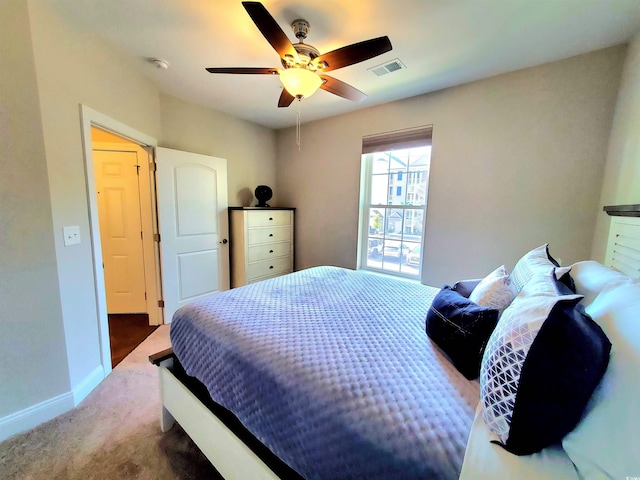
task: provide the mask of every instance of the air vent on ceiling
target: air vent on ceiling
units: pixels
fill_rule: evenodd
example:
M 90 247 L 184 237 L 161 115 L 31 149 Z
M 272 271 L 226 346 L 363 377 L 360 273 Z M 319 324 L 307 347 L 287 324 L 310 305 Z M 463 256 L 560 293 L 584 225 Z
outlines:
M 405 69 L 407 67 L 397 58 L 390 61 L 380 65 L 373 67 L 368 70 L 372 71 L 375 75 L 380 76 L 397 71 L 401 69 Z

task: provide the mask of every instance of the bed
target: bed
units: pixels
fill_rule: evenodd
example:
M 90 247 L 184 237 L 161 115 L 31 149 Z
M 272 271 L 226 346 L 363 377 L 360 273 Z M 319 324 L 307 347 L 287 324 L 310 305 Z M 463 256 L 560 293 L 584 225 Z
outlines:
M 207 386 L 210 397 L 229 410 L 273 452 L 304 478 L 458 478 L 478 395 L 478 383 L 464 379 L 433 345 L 424 333 L 424 315 L 439 289 L 378 275 L 335 267 L 316 267 L 195 301 L 174 316 L 171 331 L 173 350 L 187 374 L 194 376 Z
M 558 443 L 532 455 L 516 456 L 489 442 L 495 438 L 482 419 L 479 381 L 467 379 L 425 333 L 425 315 L 440 289 L 378 275 L 332 267 L 317 267 L 199 299 L 175 313 L 171 329 L 172 348 L 150 358 L 159 368 L 162 404 L 161 429 L 166 432 L 176 419 L 225 478 L 485 478 L 488 473 L 493 478 L 581 478 L 581 471 L 638 474 L 640 467 L 623 445 L 617 455 L 618 467 L 597 465 L 580 453 L 596 447 L 585 446 L 580 423 L 567 445 Z M 640 294 L 640 284 L 623 274 L 591 261 L 572 267 L 579 294 L 593 304 L 593 318 L 609 320 L 608 313 L 600 312 L 599 292 L 617 283 Z M 617 338 L 616 327 L 605 328 L 609 337 Z M 632 218 L 631 232 L 640 231 L 640 224 Z M 632 438 L 638 440 L 636 430 L 630 427 Z M 630 230 L 627 218 L 621 228 Z M 599 409 L 591 403 L 586 410 Z

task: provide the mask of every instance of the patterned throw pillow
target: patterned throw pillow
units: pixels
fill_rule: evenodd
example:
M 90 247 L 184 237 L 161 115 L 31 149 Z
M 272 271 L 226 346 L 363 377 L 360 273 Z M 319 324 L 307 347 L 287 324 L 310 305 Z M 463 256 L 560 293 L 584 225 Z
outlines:
M 560 267 L 559 263 L 550 255 L 547 243 L 526 253 L 516 264 L 510 276 L 510 278 L 517 292 L 520 292 L 528 280 L 536 274 L 543 274 L 552 268 L 556 268 L 555 272 L 556 278 L 568 287 L 574 294 L 576 290 L 573 280 L 569 273 L 572 267 Z
M 492 272 L 486 277 L 474 288 L 469 297 L 470 300 L 480 306 L 492 308 L 496 309 L 501 315 L 505 308 L 511 304 L 517 294 L 516 290 L 512 283 L 504 265 Z
M 558 264 L 551 262 L 547 243 L 528 252 L 521 257 L 512 270 L 510 277 L 517 291 L 520 292 L 529 279 L 530 279 L 537 273 L 545 273 L 556 266 Z
M 577 424 L 592 393 L 606 369 L 611 345 L 599 326 L 577 305 L 582 295 L 558 295 L 554 269 L 546 274 L 535 275 L 528 281 L 518 296 L 504 312 L 489 340 L 482 361 L 480 379 L 483 418 L 488 427 L 498 438 L 496 442 L 512 453 L 519 455 L 531 454 L 559 441 Z

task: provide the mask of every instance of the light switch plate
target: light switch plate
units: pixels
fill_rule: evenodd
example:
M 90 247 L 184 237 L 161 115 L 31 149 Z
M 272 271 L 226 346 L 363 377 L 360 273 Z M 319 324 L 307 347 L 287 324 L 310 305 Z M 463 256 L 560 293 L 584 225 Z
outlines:
M 81 242 L 79 226 L 64 226 L 63 229 L 64 241 L 64 245 L 67 246 L 78 244 Z

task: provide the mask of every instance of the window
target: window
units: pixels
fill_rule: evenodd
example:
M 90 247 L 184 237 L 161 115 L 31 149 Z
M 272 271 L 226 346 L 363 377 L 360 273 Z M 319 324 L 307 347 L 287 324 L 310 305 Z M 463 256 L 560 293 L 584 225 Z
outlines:
M 422 127 L 417 129 L 392 133 L 363 139 L 361 203 L 359 236 L 360 240 L 359 257 L 359 268 L 419 279 L 421 275 L 423 246 L 431 152 L 431 127 Z

